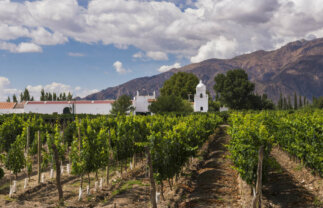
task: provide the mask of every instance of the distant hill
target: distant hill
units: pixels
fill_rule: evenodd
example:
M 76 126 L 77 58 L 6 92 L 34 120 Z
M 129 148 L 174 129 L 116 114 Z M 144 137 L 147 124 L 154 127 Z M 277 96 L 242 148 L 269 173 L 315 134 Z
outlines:
M 305 96 L 310 99 L 314 96 L 323 96 L 323 38 L 308 41 L 303 40 L 292 42 L 274 51 L 258 51 L 248 54 L 243 55 L 230 59 L 210 59 L 202 62 L 189 65 L 150 77 L 145 77 L 134 79 L 115 87 L 110 87 L 97 93 L 86 96 L 84 99 L 98 100 L 99 99 L 114 99 L 123 94 L 134 96 L 137 90 L 144 92 L 151 92 L 156 91 L 157 95 L 164 82 L 174 73 L 181 71 L 193 73 L 203 80 L 212 96 L 214 95 L 213 87 L 214 83 L 214 76 L 220 73 L 224 73 L 230 69 L 241 68 L 247 72 L 251 81 L 256 83 L 256 93 L 261 94 L 266 93 L 272 100 L 277 101 L 281 92 L 285 95 L 293 95 L 295 91 L 299 95 Z

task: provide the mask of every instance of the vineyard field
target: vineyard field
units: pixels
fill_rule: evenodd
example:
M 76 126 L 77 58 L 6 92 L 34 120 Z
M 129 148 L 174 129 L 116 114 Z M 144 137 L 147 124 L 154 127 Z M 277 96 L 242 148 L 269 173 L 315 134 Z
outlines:
M 24 206 L 41 206 L 46 207 L 65 206 L 80 207 L 85 206 L 118 207 L 151 207 L 156 203 L 157 207 L 196 206 L 196 207 L 229 206 L 245 207 L 251 200 L 252 193 L 244 197 L 240 194 L 256 187 L 257 175 L 258 153 L 261 146 L 264 150 L 264 155 L 262 172 L 264 184 L 264 193 L 263 200 L 267 207 L 288 207 L 292 204 L 305 204 L 316 207 L 321 205 L 323 191 L 321 187 L 323 168 L 323 110 L 300 111 L 236 111 L 220 114 L 159 115 L 147 116 L 89 116 L 83 115 L 74 117 L 46 116 L 31 114 L 0 116 L 0 147 L 1 151 L 0 170 L 0 192 L 1 206 L 15 207 Z M 285 203 L 282 196 L 273 196 L 276 192 L 270 184 L 275 184 L 276 189 L 283 192 L 280 183 L 292 191 L 298 191 L 286 198 Z M 295 169 L 299 169 L 307 177 L 302 177 Z M 297 185 L 290 175 L 301 181 Z M 241 188 L 240 177 L 247 188 Z M 311 178 L 311 182 L 307 184 L 307 178 Z M 228 186 L 228 189 L 220 188 Z

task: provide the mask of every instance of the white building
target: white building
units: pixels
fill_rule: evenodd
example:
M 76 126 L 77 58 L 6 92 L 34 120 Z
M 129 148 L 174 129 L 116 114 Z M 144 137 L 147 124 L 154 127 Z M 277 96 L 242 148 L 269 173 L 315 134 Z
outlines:
M 27 113 L 54 114 L 52 113 L 63 114 L 64 108 L 68 108 L 71 113 L 72 113 L 74 108 L 74 114 L 101 114 L 103 115 L 110 114 L 112 107 L 113 100 L 97 100 L 95 101 L 28 101 L 24 106 L 24 112 Z
M 139 95 L 139 91 L 137 91 L 137 93 L 135 97 L 133 99 L 133 106 L 135 109 L 135 113 L 137 114 L 144 113 L 148 113 L 149 111 L 148 107 L 149 107 L 150 104 L 156 100 L 156 95 L 154 90 L 153 95 L 149 95 L 149 94 L 145 96 Z
M 208 110 L 208 95 L 206 93 L 206 86 L 202 83 L 201 79 L 199 83 L 196 87 L 196 94 L 194 96 L 194 112 L 207 112 Z
M 228 111 L 230 109 L 228 107 L 222 106 L 224 107 L 220 107 L 219 111 L 221 112 Z

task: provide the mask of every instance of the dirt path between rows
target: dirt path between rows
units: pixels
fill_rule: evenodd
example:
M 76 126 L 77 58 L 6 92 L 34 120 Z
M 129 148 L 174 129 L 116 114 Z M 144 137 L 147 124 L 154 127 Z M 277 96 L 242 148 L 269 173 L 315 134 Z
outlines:
M 282 151 L 277 148 L 273 148 L 271 155 L 272 159 L 277 162 L 276 167 L 271 167 L 269 173 L 268 177 L 268 181 L 264 183 L 263 192 L 264 207 L 273 208 L 300 208 L 323 207 L 323 205 L 321 201 L 323 196 L 322 191 L 323 187 L 322 180 L 319 176 L 313 176 L 308 170 L 290 159 L 285 152 Z
M 229 136 L 225 132 L 225 127 L 222 126 L 216 136 L 214 136 L 210 142 L 207 150 L 204 155 L 204 160 L 198 165 L 198 169 L 192 170 L 191 183 L 192 183 L 191 188 L 194 190 L 189 193 L 187 193 L 182 196 L 183 202 L 179 203 L 179 207 L 192 208 L 227 207 L 236 207 L 234 208 L 242 207 L 239 202 L 240 196 L 237 184 L 237 172 L 231 168 L 233 163 L 227 158 L 228 154 L 227 148 L 225 146 L 229 141 Z

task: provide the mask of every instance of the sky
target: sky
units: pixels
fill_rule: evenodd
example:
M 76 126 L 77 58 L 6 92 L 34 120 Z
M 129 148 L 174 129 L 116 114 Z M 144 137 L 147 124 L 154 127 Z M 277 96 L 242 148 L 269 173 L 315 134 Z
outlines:
M 121 84 L 134 78 L 154 75 L 192 63 L 200 62 L 210 58 L 229 58 L 258 50 L 273 50 L 289 42 L 301 39 L 311 39 L 323 37 L 323 0 L 162 0 L 28 0 L 0 0 L 0 101 L 4 101 L 14 94 L 20 94 L 26 87 L 37 100 L 43 87 L 48 92 L 72 92 L 74 96 L 84 97 L 89 94 L 114 86 Z

